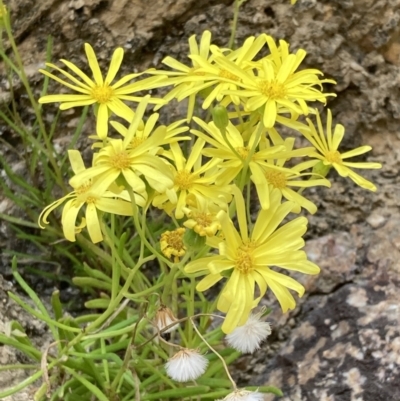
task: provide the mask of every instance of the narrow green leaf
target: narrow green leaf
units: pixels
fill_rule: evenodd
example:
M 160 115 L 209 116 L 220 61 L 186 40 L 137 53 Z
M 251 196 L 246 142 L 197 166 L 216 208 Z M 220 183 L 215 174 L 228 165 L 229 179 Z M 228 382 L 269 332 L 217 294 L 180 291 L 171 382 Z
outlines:
M 107 309 L 110 303 L 110 300 L 108 299 L 103 299 L 99 298 L 101 299 L 97 299 L 86 301 L 84 305 L 85 305 L 85 308 L 92 309 Z
M 98 400 L 103 401 L 109 401 L 109 398 L 96 386 L 84 377 L 78 373 L 73 370 L 74 369 L 65 368 L 68 373 L 84 385 Z
M 258 391 L 262 393 L 271 393 L 279 396 L 283 396 L 283 392 L 278 388 L 273 386 L 247 386 L 246 389 L 250 391 Z
M 108 283 L 101 280 L 90 277 L 74 277 L 73 279 L 73 283 L 78 286 L 85 287 L 96 288 L 104 290 L 111 291 L 111 283 Z
M 161 391 L 156 393 L 148 394 L 141 396 L 142 401 L 163 399 L 164 400 L 171 398 L 180 398 L 194 396 L 199 396 L 203 394 L 207 394 L 211 388 L 207 386 L 196 386 L 194 387 L 185 387 Z
M 72 332 L 79 333 L 82 331 L 81 329 L 73 328 L 55 321 L 48 317 L 43 315 L 35 310 L 29 306 L 24 302 L 17 296 L 14 294 L 10 292 L 8 292 L 8 296 L 11 298 L 30 314 L 45 322 L 50 326 L 50 325 L 58 327 Z

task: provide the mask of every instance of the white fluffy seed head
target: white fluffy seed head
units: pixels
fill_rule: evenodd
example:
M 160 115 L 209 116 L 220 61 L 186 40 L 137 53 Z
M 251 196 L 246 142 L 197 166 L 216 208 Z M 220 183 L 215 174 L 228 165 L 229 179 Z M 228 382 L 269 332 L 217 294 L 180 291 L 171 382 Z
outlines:
M 155 322 L 159 331 L 161 331 L 166 327 L 177 321 L 177 320 L 170 308 L 169 308 L 165 306 L 161 306 L 158 310 L 155 317 Z M 169 333 L 177 328 L 178 324 L 177 322 L 177 324 L 163 331 L 163 333 Z
M 245 324 L 236 328 L 230 333 L 226 337 L 228 345 L 237 350 L 243 353 L 252 353 L 256 350 L 260 348 L 260 344 L 271 334 L 271 328 L 269 323 L 260 320 L 262 312 L 255 314 L 251 314 Z
M 237 390 L 232 393 L 228 394 L 224 399 L 216 400 L 217 401 L 263 401 L 265 396 L 261 393 L 257 392 L 253 392 L 245 390 Z
M 182 349 L 171 358 L 168 361 L 165 366 L 168 376 L 176 381 L 180 382 L 184 382 L 191 381 L 196 379 L 204 373 L 206 369 L 208 364 L 208 360 L 196 350 L 190 349 Z

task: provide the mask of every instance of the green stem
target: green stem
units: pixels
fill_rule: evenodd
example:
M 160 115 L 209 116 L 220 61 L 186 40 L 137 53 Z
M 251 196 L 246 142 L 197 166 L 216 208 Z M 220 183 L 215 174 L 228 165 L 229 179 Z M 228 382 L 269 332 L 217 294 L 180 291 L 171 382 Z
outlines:
M 261 135 L 264 127 L 262 122 L 260 121 L 258 128 L 257 127 L 256 137 L 251 149 L 250 150 L 244 163 L 240 179 L 239 189 L 242 191 L 246 183 L 247 173 L 249 166 L 249 164 L 260 140 Z
M 228 43 L 228 47 L 233 50 L 234 46 L 234 42 L 236 34 L 240 6 L 247 0 L 235 0 L 234 7 L 234 14 L 232 24 L 231 35 Z
M 160 261 L 160 259 L 172 269 L 173 263 L 171 262 L 158 252 L 153 246 L 146 238 L 145 231 L 141 225 L 138 218 L 137 212 L 138 208 L 136 204 L 133 191 L 131 187 L 126 182 L 125 187 L 129 194 L 132 203 L 133 211 L 133 218 L 136 229 L 139 235 L 141 240 L 151 253 L 157 257 Z

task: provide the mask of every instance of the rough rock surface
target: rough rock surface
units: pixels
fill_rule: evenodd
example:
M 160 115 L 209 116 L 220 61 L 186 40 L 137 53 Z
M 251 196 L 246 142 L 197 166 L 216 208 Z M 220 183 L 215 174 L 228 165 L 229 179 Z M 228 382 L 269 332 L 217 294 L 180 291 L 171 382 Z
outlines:
M 245 37 L 263 32 L 290 41 L 292 49 L 304 48 L 309 53 L 305 64 L 321 69 L 327 76 L 336 80 L 338 85 L 328 89 L 337 92 L 337 97 L 329 103 L 336 121 L 345 125 L 347 136 L 343 144 L 345 149 L 367 143 L 373 146 L 373 150 L 365 159 L 383 162 L 383 170 L 364 173 L 378 185 L 378 193 L 370 193 L 337 176 L 333 176 L 333 188 L 313 190 L 312 196 L 319 209 L 316 215 L 310 217 L 307 251 L 312 259 L 322 267 L 320 277 L 302 277 L 307 293 L 294 312 L 284 315 L 276 307 L 271 317 L 274 329 L 270 339 L 256 356 L 244 356 L 237 365 L 242 384 L 272 384 L 283 387 L 285 401 L 373 401 L 400 400 L 400 202 L 400 0 L 299 0 L 293 8 L 287 0 L 247 0 L 240 15 L 237 42 L 241 43 Z M 83 42 L 91 42 L 104 69 L 115 47 L 122 46 L 126 51 L 122 73 L 154 66 L 161 67 L 160 61 L 168 54 L 184 61 L 188 36 L 210 29 L 217 45 L 227 44 L 232 14 L 229 0 L 155 0 L 147 2 L 136 0 L 41 0 L 9 0 L 16 36 L 29 76 L 34 84 L 40 84 L 41 78 L 37 71 L 45 59 L 47 35 L 54 36 L 53 60 L 64 58 L 84 67 Z M 73 121 L 79 114 L 72 111 L 61 127 L 56 139 L 63 149 L 73 131 Z M 0 224 L 0 249 L 11 246 L 13 240 L 4 222 Z M 172 107 L 161 112 L 165 122 L 184 113 L 184 109 Z M 2 134 L 13 144 L 17 142 L 15 134 L 0 126 Z M 1 257 L 0 273 L 9 273 L 9 258 Z M 3 78 L 0 82 L 0 100 L 7 97 L 7 81 Z M 49 106 L 46 118 L 51 121 L 56 109 Z M 5 211 L 10 207 L 6 200 L 0 199 L 0 208 Z M 16 81 L 18 101 L 25 105 Z M 0 363 L 5 363 L 5 351 L 0 351 Z M 32 331 L 33 336 L 40 340 L 42 333 Z M 265 303 L 277 306 L 272 300 L 267 299 Z M 27 109 L 26 120 L 32 119 Z M 7 384 L 0 380 L 0 389 Z

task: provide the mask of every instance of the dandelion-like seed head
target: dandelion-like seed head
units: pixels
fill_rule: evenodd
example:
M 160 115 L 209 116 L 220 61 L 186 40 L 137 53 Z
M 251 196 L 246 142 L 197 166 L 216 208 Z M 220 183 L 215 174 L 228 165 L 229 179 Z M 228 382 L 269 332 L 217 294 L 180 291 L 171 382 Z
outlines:
M 275 80 L 260 80 L 259 84 L 259 88 L 262 94 L 266 96 L 271 99 L 281 99 L 286 97 L 286 89 L 283 83 L 279 82 Z
M 91 90 L 91 95 L 98 103 L 103 104 L 104 104 L 110 101 L 114 93 L 113 88 L 108 85 L 95 85 Z
M 196 350 L 183 348 L 171 358 L 168 361 L 165 366 L 168 376 L 175 380 L 179 382 L 185 382 L 195 380 L 204 373 L 206 369 L 208 364 L 208 360 Z
M 255 314 L 251 314 L 245 324 L 241 326 L 237 327 L 230 333 L 226 337 L 227 343 L 233 348 L 243 353 L 252 353 L 260 348 L 260 344 L 271 334 L 271 328 L 269 323 L 261 320 L 262 312 Z
M 178 186 L 180 190 L 189 190 L 191 187 L 194 180 L 194 176 L 189 171 L 185 170 L 181 170 L 179 171 L 178 171 L 174 181 L 175 185 L 177 185 Z
M 337 150 L 333 151 L 327 151 L 325 154 L 325 159 L 331 163 L 336 163 L 341 164 L 342 162 L 341 156 L 339 152 Z
M 179 262 L 179 258 L 185 255 L 186 251 L 186 246 L 184 245 L 183 238 L 186 228 L 181 227 L 173 231 L 168 231 L 164 232 L 161 236 L 160 243 L 161 250 L 164 255 L 168 258 L 174 256 L 174 260 L 176 263 Z
M 221 69 L 219 73 L 219 77 L 229 79 L 235 81 L 239 81 L 240 79 L 239 77 L 233 74 L 229 71 L 224 69 Z
M 237 389 L 239 390 L 236 390 L 232 393 L 228 394 L 224 399 L 216 400 L 219 401 L 263 401 L 264 397 L 262 393 L 257 392 L 253 392 L 241 389 Z
M 286 186 L 286 177 L 284 173 L 280 171 L 270 169 L 265 172 L 265 176 L 268 182 L 276 188 L 281 189 L 285 188 Z

